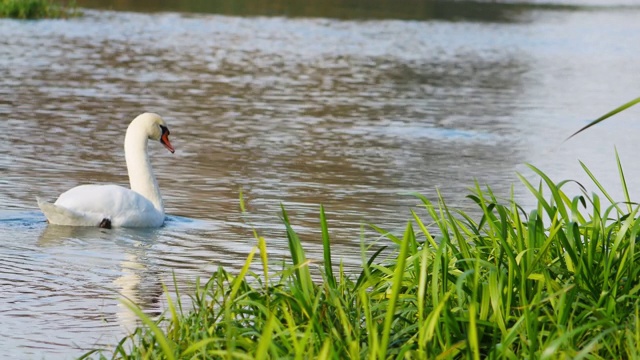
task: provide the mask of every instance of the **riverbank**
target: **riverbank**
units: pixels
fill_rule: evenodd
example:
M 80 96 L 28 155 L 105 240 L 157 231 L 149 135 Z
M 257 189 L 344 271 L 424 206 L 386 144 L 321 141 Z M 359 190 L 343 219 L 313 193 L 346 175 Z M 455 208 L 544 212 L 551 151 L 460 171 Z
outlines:
M 461 211 L 448 207 L 441 197 L 433 201 L 416 194 L 422 205 L 420 212 L 412 212 L 403 234 L 395 234 L 373 227 L 393 245 L 390 252 L 380 248 L 363 265 L 359 276 L 349 277 L 331 254 L 330 221 L 320 208 L 321 240 L 324 246 L 324 265 L 309 262 L 284 207 L 282 216 L 291 253 L 291 262 L 285 265 L 271 263 L 264 239 L 254 232 L 257 244 L 249 254 L 242 270 L 233 274 L 220 267 L 205 284 L 192 294 L 193 310 L 183 311 L 183 304 L 172 302 L 168 296 L 169 309 L 160 319 L 152 320 L 133 304 L 128 304 L 145 324 L 116 345 L 114 358 L 156 358 L 160 359 L 228 357 L 233 358 L 407 358 L 427 359 L 450 358 L 577 358 L 587 355 L 597 358 L 637 358 L 640 353 L 640 297 L 640 253 L 636 246 L 640 225 L 637 206 L 627 197 L 624 202 L 615 202 L 588 169 L 583 167 L 603 194 L 567 194 L 563 189 L 570 181 L 555 183 L 536 167 L 530 167 L 542 179 L 538 185 L 521 176 L 522 183 L 539 201 L 532 211 L 526 210 L 513 201 L 496 198 L 489 187 L 476 186 L 468 197 L 483 212 L 481 218 L 473 218 Z M 253 273 L 248 269 L 255 260 L 262 263 L 263 273 Z M 621 170 L 621 184 L 626 184 Z
M 66 4 L 59 4 L 50 0 L 0 0 L 0 18 L 32 19 L 51 18 L 63 18 L 76 17 L 82 14 L 73 1 Z

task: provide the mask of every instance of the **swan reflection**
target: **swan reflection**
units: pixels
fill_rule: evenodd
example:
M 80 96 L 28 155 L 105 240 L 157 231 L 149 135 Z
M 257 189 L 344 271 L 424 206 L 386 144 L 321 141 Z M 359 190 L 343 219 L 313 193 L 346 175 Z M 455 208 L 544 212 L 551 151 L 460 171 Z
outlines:
M 94 309 L 96 313 L 101 313 L 105 322 L 118 324 L 124 334 L 133 331 L 138 324 L 137 316 L 129 310 L 121 300 L 126 299 L 132 302 L 151 315 L 157 315 L 160 310 L 160 299 L 164 295 L 160 279 L 161 275 L 148 254 L 149 248 L 155 244 L 160 234 L 160 229 L 103 229 L 95 227 L 80 227 L 49 225 L 44 228 L 37 243 L 39 247 L 55 248 L 55 253 L 63 259 L 62 263 L 72 263 L 74 268 L 72 274 L 76 274 L 76 285 L 82 287 L 89 287 L 81 292 L 76 292 L 80 297 L 84 293 L 87 297 L 94 298 L 97 291 L 105 300 L 100 308 Z M 105 278 L 112 279 L 110 284 L 102 282 Z M 84 274 L 80 279 L 77 274 Z M 91 282 L 96 277 L 98 282 Z

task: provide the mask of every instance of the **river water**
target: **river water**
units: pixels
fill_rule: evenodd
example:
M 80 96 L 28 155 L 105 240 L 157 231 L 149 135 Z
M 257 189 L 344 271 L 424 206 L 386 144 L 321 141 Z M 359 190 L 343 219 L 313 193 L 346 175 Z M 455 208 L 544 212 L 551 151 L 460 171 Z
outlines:
M 635 97 L 640 86 L 640 7 L 628 2 L 600 4 L 571 1 L 556 5 L 442 2 L 420 8 L 410 0 L 403 7 L 382 1 L 362 10 L 357 1 L 302 7 L 276 1 L 269 9 L 244 0 L 239 6 L 201 8 L 202 2 L 180 2 L 189 5 L 87 1 L 84 18 L 34 21 L 0 20 L 0 357 L 16 359 L 73 358 L 94 347 L 109 347 L 136 324 L 118 300 L 125 295 L 152 315 L 164 306 L 163 284 L 171 286 L 174 273 L 182 290 L 221 266 L 233 271 L 241 267 L 254 244 L 251 226 L 267 239 L 270 256 L 275 263 L 287 256 L 287 243 L 279 216 L 280 203 L 286 206 L 312 260 L 322 260 L 317 216 L 320 203 L 326 207 L 334 242 L 334 256 L 353 271 L 361 264 L 361 242 L 373 247 L 386 244 L 361 227 L 369 222 L 399 233 L 419 201 L 403 193 L 417 191 L 434 200 L 439 189 L 450 206 L 474 213 L 473 203 L 465 198 L 475 179 L 507 197 L 512 187 L 525 206 L 533 204 L 516 177 L 517 171 L 533 178 L 525 163 L 536 164 L 556 180 L 574 178 L 593 189 L 577 162 L 581 158 L 613 194 L 621 195 L 614 158 L 614 145 L 621 155 L 632 197 L 640 193 L 640 164 L 635 163 L 639 109 L 632 109 L 566 143 L 561 142 L 586 122 Z M 128 183 L 122 146 L 127 123 L 144 110 L 160 113 L 170 126 L 175 155 L 154 143 L 149 148 L 169 216 L 165 227 L 153 230 L 74 228 L 48 226 L 35 201 L 35 195 L 51 199 L 81 183 Z M 243 217 L 238 205 L 241 190 L 248 207 Z

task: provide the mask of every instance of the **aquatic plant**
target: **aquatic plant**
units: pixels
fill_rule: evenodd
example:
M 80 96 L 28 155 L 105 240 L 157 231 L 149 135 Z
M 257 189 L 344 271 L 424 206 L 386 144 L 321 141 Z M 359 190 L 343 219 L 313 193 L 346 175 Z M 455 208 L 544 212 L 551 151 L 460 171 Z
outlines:
M 0 0 L 0 17 L 22 19 L 60 18 L 64 18 L 80 16 L 81 14 L 73 0 L 66 5 L 62 5 L 55 3 L 51 0 Z
M 607 113 L 592 121 L 568 137 L 565 141 L 570 139 L 578 134 L 599 123 L 639 103 L 640 103 L 640 97 L 628 102 Z
M 309 261 L 283 207 L 282 216 L 292 261 L 278 271 L 274 270 L 264 239 L 254 232 L 257 243 L 236 275 L 220 267 L 203 286 L 199 284 L 192 295 L 192 309 L 185 311 L 179 299 L 175 304 L 168 295 L 168 312 L 153 320 L 133 304 L 127 303 L 144 324 L 114 347 L 112 359 L 257 358 L 364 358 L 375 359 L 398 358 L 432 359 L 529 358 L 640 358 L 640 249 L 636 245 L 640 230 L 639 206 L 630 201 L 619 160 L 621 183 L 626 196 L 623 202 L 615 202 L 584 164 L 583 168 L 605 197 L 584 190 L 571 198 L 564 190 L 569 181 L 554 183 L 542 171 L 530 166 L 541 180 L 537 185 L 520 175 L 521 182 L 537 198 L 537 206 L 528 212 L 512 199 L 501 200 L 488 188 L 476 184 L 468 196 L 482 213 L 478 218 L 447 206 L 441 196 L 434 202 L 417 194 L 423 214 L 413 210 L 403 234 L 394 234 L 372 226 L 392 244 L 392 250 L 379 249 L 363 265 L 359 276 L 348 276 L 341 264 L 332 263 L 329 222 L 320 206 L 320 236 L 325 250 L 323 267 Z M 262 265 L 261 274 L 250 271 L 257 253 Z

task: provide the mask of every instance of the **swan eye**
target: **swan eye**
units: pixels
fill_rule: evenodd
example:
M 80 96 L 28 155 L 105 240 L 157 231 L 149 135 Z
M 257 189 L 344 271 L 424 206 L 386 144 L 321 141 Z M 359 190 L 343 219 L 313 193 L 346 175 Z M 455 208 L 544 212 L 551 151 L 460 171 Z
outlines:
M 159 125 L 161 129 L 162 135 L 164 135 L 166 133 L 168 136 L 170 133 L 169 129 L 165 126 L 161 125 Z

